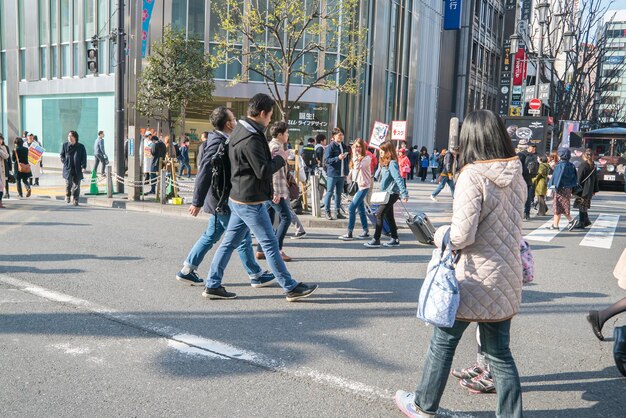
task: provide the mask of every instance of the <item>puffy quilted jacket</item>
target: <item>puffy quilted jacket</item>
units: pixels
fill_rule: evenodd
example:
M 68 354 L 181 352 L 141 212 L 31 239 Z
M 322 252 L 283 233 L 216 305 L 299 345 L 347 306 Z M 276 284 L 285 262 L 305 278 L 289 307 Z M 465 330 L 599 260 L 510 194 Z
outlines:
M 439 228 L 435 236 L 435 243 L 440 247 L 445 231 L 450 228 L 451 249 L 462 251 L 457 265 L 456 272 L 460 287 L 461 300 L 456 319 L 469 321 L 496 322 L 510 318 L 517 313 L 521 302 L 522 270 L 520 254 L 521 228 L 524 204 L 527 196 L 527 187 L 522 175 L 522 167 L 518 156 L 509 159 L 481 161 L 465 166 L 458 179 L 455 192 L 451 225 Z

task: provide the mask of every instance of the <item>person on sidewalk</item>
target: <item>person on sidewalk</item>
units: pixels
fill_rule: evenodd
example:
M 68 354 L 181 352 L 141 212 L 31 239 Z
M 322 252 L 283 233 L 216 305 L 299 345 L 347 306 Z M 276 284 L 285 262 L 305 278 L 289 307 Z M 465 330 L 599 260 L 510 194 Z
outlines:
M 332 132 L 332 141 L 326 148 L 324 152 L 324 160 L 326 165 L 327 179 L 327 190 L 323 200 L 326 217 L 329 220 L 333 220 L 330 207 L 331 200 L 334 196 L 336 219 L 345 219 L 345 217 L 341 212 L 341 195 L 344 189 L 345 178 L 348 173 L 349 167 L 349 153 L 344 143 L 344 133 L 341 128 L 335 127 Z
M 441 157 L 441 156 L 437 149 L 435 148 L 430 156 L 429 161 L 430 161 L 429 166 L 431 169 L 432 178 L 431 183 L 435 182 L 439 173 L 439 164 Z
M 402 179 L 406 187 L 408 177 L 411 169 L 410 165 L 410 161 L 406 155 L 406 148 L 399 148 L 398 151 L 398 162 Z
M 69 131 L 68 136 L 68 141 L 63 144 L 60 156 L 63 166 L 63 176 L 66 182 L 66 202 L 70 204 L 70 198 L 72 198 L 72 202 L 74 206 L 78 206 L 80 193 L 80 183 L 83 178 L 83 173 L 87 168 L 87 155 L 86 150 L 83 144 L 79 143 L 79 134 L 75 131 Z
M 358 190 L 353 197 L 348 209 L 349 216 L 347 233 L 339 237 L 340 240 L 347 241 L 354 239 L 353 235 L 353 231 L 356 221 L 356 213 L 358 209 L 363 233 L 357 236 L 358 239 L 365 239 L 370 238 L 368 224 L 368 220 L 365 209 L 365 199 L 372 185 L 371 162 L 371 158 L 367 155 L 365 142 L 359 137 L 353 144 L 353 150 L 351 159 L 349 176 L 350 182 L 356 182 L 358 186 Z
M 288 184 L 288 163 L 273 174 L 272 179 L 273 194 L 272 199 L 265 202 L 272 224 L 276 214 L 279 218 L 279 223 L 275 233 L 279 246 L 280 255 L 283 261 L 289 262 L 293 259 L 284 253 L 283 249 L 284 241 L 291 223 L 291 213 Z M 286 162 L 290 154 L 284 148 L 288 141 L 289 135 L 287 122 L 282 121 L 274 123 L 270 129 L 271 140 L 269 146 L 272 158 L 279 156 Z M 256 259 L 266 259 L 260 241 L 257 246 Z
M 526 200 L 527 188 L 522 175 L 521 163 L 514 150 L 502 120 L 490 110 L 478 110 L 466 115 L 460 134 L 460 161 L 464 167 L 459 176 L 459 192 L 453 203 L 453 213 L 450 226 L 440 226 L 435 235 L 436 246 L 441 248 L 445 236 L 449 236 L 449 249 L 461 252 L 455 269 L 459 285 L 460 302 L 453 326 L 448 328 L 435 327 L 426 356 L 421 379 L 415 392 L 398 391 L 395 396 L 396 405 L 408 417 L 435 417 L 450 373 L 452 361 L 458 344 L 471 322 L 479 322 L 481 346 L 493 375 L 497 396 L 496 417 L 522 418 L 522 393 L 518 371 L 509 347 L 511 321 L 520 308 L 523 276 L 521 253 L 523 204 Z
M 527 184 L 528 190 L 527 200 L 524 206 L 524 220 L 530 220 L 530 211 L 535 195 L 535 189 L 532 180 L 538 174 L 539 162 L 536 153 L 536 147 L 534 144 L 530 144 L 526 150 L 521 151 L 518 155 L 522 164 L 523 172 L 523 177 Z
M 417 151 L 417 146 L 412 146 L 414 147 L 408 148 L 407 155 L 409 159 L 411 167 L 411 170 L 409 174 L 409 180 L 413 180 L 416 173 L 417 166 L 419 155 Z M 406 147 L 406 143 L 404 143 L 405 145 Z
M 190 141 L 189 139 L 185 137 L 181 146 L 180 147 L 180 156 L 178 157 L 180 165 L 178 176 L 182 178 L 185 168 L 187 171 L 187 176 L 189 180 L 191 177 L 191 169 L 189 157 L 189 150 L 188 148 Z
M 549 230 L 558 230 L 560 221 L 562 215 L 565 215 L 569 222 L 566 229 L 571 229 L 574 225 L 575 221 L 570 213 L 570 204 L 572 193 L 572 189 L 577 186 L 578 182 L 576 169 L 574 165 L 569 161 L 571 157 L 571 151 L 567 148 L 563 147 L 558 150 L 559 163 L 555 166 L 553 174 L 548 183 L 548 188 L 556 190 L 553 202 L 553 224 L 548 227 Z
M 162 163 L 165 159 L 167 154 L 167 148 L 164 142 L 161 141 L 157 135 L 153 135 L 151 138 L 152 145 L 150 149 L 151 155 L 150 179 L 151 187 L 149 194 L 156 194 L 157 181 L 156 180 L 160 172 Z
M 594 195 L 599 192 L 599 184 L 596 167 L 593 158 L 593 149 L 586 149 L 583 155 L 583 162 L 579 165 L 577 174 L 578 184 L 582 188 L 575 198 L 574 207 L 578 207 L 579 213 L 578 220 L 574 226 L 575 229 L 584 229 L 592 224 L 587 213 L 591 207 L 591 201 Z
M 548 208 L 546 203 L 548 176 L 549 176 L 550 168 L 547 157 L 543 155 L 540 159 L 540 162 L 537 174 L 532 180 L 533 185 L 537 199 L 537 204 L 538 216 L 546 216 Z
M 29 179 L 29 185 L 39 186 L 39 180 L 42 174 L 41 164 L 41 160 L 36 164 L 30 164 L 31 171 L 31 175 L 32 175 Z M 32 146 L 40 146 L 39 142 L 36 135 L 35 136 L 32 132 L 28 134 L 26 142 L 24 145 L 28 150 Z
M 8 184 L 7 180 L 8 176 L 6 168 L 7 168 L 10 162 L 10 155 L 8 151 L 8 147 L 4 147 L 4 138 L 0 133 L 0 209 L 5 208 L 2 202 L 6 183 L 8 189 Z
M 419 172 L 420 178 L 422 182 L 425 182 L 426 178 L 428 174 L 428 169 L 430 161 L 429 159 L 430 157 L 428 153 L 427 149 L 424 145 L 420 150 L 419 161 Z
M 277 238 L 273 231 L 265 203 L 273 197 L 272 182 L 273 174 L 284 167 L 287 162 L 277 154 L 273 159 L 263 132 L 271 120 L 275 102 L 272 98 L 260 92 L 249 100 L 247 117 L 239 121 L 231 135 L 228 152 L 230 164 L 232 187 L 228 203 L 231 215 L 223 240 L 214 256 L 203 296 L 214 299 L 232 299 L 236 297 L 235 293 L 228 292 L 222 285 L 224 271 L 234 250 L 251 230 L 261 246 L 272 272 L 286 293 L 286 300 L 291 302 L 308 296 L 317 289 L 317 285 L 308 285 L 295 281 L 287 269 L 280 255 Z
M 430 197 L 432 201 L 437 201 L 437 196 L 444 188 L 446 184 L 449 186 L 452 197 L 454 197 L 455 184 L 454 179 L 454 171 L 455 157 L 453 151 L 448 151 L 443 148 L 441 153 L 443 160 L 439 177 L 439 185 L 431 195 Z
M 211 114 L 211 122 L 215 129 L 212 133 L 207 135 L 207 140 L 200 145 L 204 148 L 195 181 L 192 202 L 188 210 L 191 216 L 196 217 L 202 208 L 209 216 L 207 228 L 194 245 L 185 260 L 182 269 L 176 275 L 177 280 L 191 285 L 202 284 L 203 280 L 196 273 L 207 252 L 218 242 L 228 225 L 230 217 L 230 211 L 227 198 L 221 204 L 210 192 L 212 177 L 212 159 L 221 145 L 225 143 L 237 123 L 235 116 L 227 107 L 219 106 Z M 245 269 L 249 276 L 252 287 L 263 287 L 271 285 L 275 278 L 273 274 L 263 271 L 255 260 L 250 234 L 248 232 L 244 237 L 237 249 L 240 258 Z
M 12 155 L 12 159 L 14 164 L 14 171 L 16 179 L 18 196 L 23 198 L 22 183 L 26 189 L 26 197 L 30 197 L 31 193 L 31 187 L 28 180 L 33 176 L 29 169 L 28 173 L 20 172 L 18 168 L 20 163 L 23 164 L 29 165 L 28 158 L 28 149 L 24 145 L 24 139 L 17 137 L 14 141 L 14 147 Z
M 8 156 L 4 164 L 4 173 L 0 174 L 4 179 L 4 196 L 6 199 L 10 199 L 9 184 L 9 178 L 11 174 L 11 154 L 10 150 L 8 146 L 5 142 L 5 139 L 0 132 L 0 149 L 4 149 Z
M 102 164 L 101 175 L 105 176 L 106 166 L 108 163 L 108 159 L 105 151 L 104 136 L 105 136 L 104 131 L 99 131 L 98 136 L 95 141 L 94 146 L 94 157 L 95 161 L 94 170 L 97 174 L 99 164 Z
M 409 195 L 401 175 L 394 146 L 389 140 L 380 145 L 380 165 L 379 169 L 380 173 L 380 191 L 388 193 L 389 197 L 387 202 L 379 205 L 376 211 L 376 227 L 374 235 L 372 239 L 363 245 L 371 248 L 380 247 L 380 240 L 383 228 L 383 223 L 386 219 L 390 229 L 391 240 L 383 245 L 389 247 L 396 247 L 400 245 L 398 234 L 398 229 L 395 220 L 393 207 L 396 202 L 401 199 L 407 203 Z

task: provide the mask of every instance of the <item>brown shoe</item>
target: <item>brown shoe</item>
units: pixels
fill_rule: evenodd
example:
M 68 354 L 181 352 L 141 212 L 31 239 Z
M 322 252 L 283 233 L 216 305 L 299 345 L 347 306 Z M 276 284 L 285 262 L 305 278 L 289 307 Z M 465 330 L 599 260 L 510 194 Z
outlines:
M 288 256 L 282 251 L 281 252 L 281 257 L 283 261 L 288 262 L 292 261 L 292 258 Z
M 256 252 L 255 257 L 258 260 L 262 260 L 266 258 L 264 252 Z
M 28 189 L 26 192 L 26 197 L 30 197 L 31 195 L 31 189 Z

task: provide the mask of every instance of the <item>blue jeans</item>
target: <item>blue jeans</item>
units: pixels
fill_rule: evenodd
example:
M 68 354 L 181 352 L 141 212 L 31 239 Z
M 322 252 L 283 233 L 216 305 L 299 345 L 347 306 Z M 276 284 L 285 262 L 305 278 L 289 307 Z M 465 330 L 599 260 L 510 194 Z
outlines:
M 345 179 L 344 177 L 327 177 L 327 191 L 323 199 L 324 203 L 324 208 L 326 212 L 330 212 L 330 206 L 331 198 L 334 191 L 335 205 L 336 212 L 338 214 L 341 207 L 341 193 L 343 192 Z
M 267 201 L 265 204 L 269 212 L 271 207 L 274 214 L 279 214 L 280 220 L 278 227 L 275 232 L 275 234 L 278 239 L 279 249 L 282 250 L 285 237 L 287 233 L 291 223 L 291 209 L 288 200 L 281 198 L 278 204 L 276 204 L 271 201 Z M 262 249 L 260 243 L 257 246 L 257 251 L 262 253 Z M 270 221 L 273 223 L 274 216 L 270 216 Z
M 180 166 L 178 176 L 181 177 L 182 177 L 184 169 L 186 168 L 187 170 L 187 176 L 190 177 L 191 177 L 191 167 L 189 163 L 187 162 L 180 162 Z
M 522 401 L 521 388 L 517 369 L 509 348 L 511 319 L 499 322 L 479 323 L 481 345 L 493 376 L 497 394 L 496 417 L 502 417 L 513 418 L 522 416 Z M 451 328 L 444 328 L 434 327 L 433 333 L 425 362 L 421 381 L 415 393 L 415 402 L 418 408 L 425 412 L 435 414 L 438 410 L 440 401 L 450 373 L 451 365 L 457 345 L 466 329 L 471 323 L 457 320 Z
M 207 228 L 194 245 L 190 251 L 184 263 L 184 265 L 195 271 L 203 260 L 206 254 L 221 237 L 229 224 L 230 214 L 219 214 L 217 215 L 210 215 Z M 242 263 L 250 278 L 255 279 L 259 277 L 263 272 L 261 268 L 254 258 L 250 234 L 248 232 L 237 248 Z
M 268 262 L 270 269 L 283 289 L 288 292 L 294 289 L 299 284 L 290 275 L 281 256 L 278 246 L 278 241 L 273 231 L 269 216 L 265 204 L 238 204 L 229 199 L 229 207 L 232 212 L 224 238 L 213 259 L 206 286 L 208 288 L 220 288 L 225 269 L 234 250 L 251 230 L 260 244 Z
M 451 191 L 452 197 L 454 194 L 454 180 L 445 175 L 441 176 L 441 180 L 438 186 L 432 194 L 432 196 L 436 196 L 442 191 L 445 186 L 446 182 L 449 186 Z
M 525 215 L 529 215 L 530 213 L 531 206 L 534 200 L 535 196 L 535 190 L 534 186 L 531 184 L 527 186 L 527 199 L 525 203 L 524 214 Z
M 368 193 L 369 189 L 359 189 L 353 198 L 348 208 L 349 214 L 348 229 L 349 233 L 353 231 L 356 221 L 356 212 L 358 208 L 361 224 L 364 231 L 368 231 L 368 221 L 365 210 L 364 201 Z

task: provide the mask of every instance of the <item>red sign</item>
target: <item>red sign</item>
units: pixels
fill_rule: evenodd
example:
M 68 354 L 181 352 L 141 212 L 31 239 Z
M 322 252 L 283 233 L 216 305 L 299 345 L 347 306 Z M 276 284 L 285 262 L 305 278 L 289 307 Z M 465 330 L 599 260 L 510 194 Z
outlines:
M 526 78 L 527 66 L 527 60 L 525 51 L 523 48 L 519 48 L 514 58 L 513 79 L 513 86 L 521 86 Z
M 534 98 L 529 101 L 529 108 L 533 110 L 537 110 L 541 109 L 542 101 L 536 98 Z

